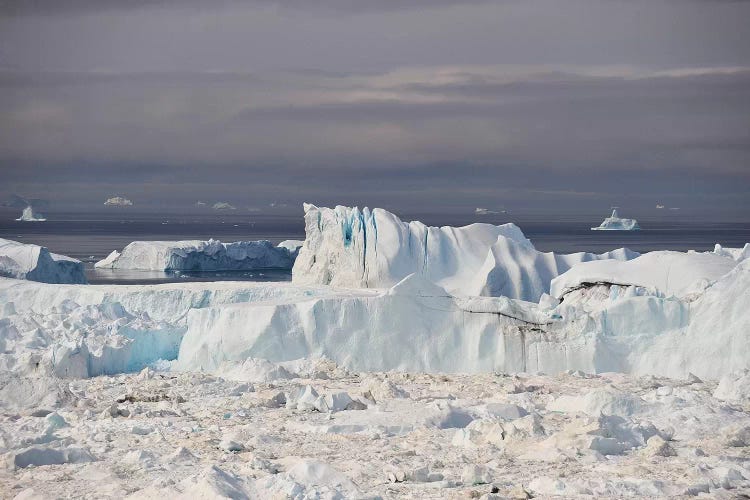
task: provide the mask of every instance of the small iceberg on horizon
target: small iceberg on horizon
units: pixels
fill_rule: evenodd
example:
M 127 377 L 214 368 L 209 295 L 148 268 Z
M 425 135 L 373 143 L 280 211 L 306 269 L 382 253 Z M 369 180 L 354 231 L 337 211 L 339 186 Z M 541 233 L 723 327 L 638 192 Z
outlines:
M 42 222 L 47 220 L 42 214 L 36 213 L 31 205 L 29 205 L 24 209 L 20 218 L 16 219 L 16 221 L 33 222 Z
M 599 226 L 590 228 L 593 230 L 613 230 L 626 231 L 641 230 L 636 219 L 619 218 L 617 211 L 617 207 L 614 207 L 611 216 L 605 219 Z

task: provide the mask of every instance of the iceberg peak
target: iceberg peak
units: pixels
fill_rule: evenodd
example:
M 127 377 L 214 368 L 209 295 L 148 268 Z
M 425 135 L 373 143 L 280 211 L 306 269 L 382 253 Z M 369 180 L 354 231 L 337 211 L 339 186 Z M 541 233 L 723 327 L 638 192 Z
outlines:
M 16 219 L 16 221 L 33 222 L 41 222 L 46 220 L 43 215 L 38 213 L 34 211 L 33 207 L 30 205 L 24 209 L 20 218 Z

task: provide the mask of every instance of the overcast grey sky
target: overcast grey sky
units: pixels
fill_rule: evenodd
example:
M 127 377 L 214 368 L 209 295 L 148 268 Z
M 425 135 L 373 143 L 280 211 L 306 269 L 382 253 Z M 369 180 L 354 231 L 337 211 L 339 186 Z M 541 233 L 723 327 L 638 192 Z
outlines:
M 322 204 L 341 203 L 423 210 L 467 210 L 477 208 L 652 206 L 656 203 L 742 214 L 750 200 L 750 2 L 713 0 L 509 0 L 489 1 L 415 0 L 288 0 L 220 1 L 0 0 L 0 199 L 14 194 L 50 200 L 55 207 L 100 207 L 105 198 L 118 194 L 131 198 L 139 206 L 190 206 L 198 199 L 261 207 L 275 201 L 296 206 L 306 200 Z

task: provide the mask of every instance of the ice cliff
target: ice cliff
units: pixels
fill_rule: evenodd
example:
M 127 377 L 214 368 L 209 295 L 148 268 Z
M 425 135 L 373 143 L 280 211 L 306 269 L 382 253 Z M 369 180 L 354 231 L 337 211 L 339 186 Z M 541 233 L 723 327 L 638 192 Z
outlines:
M 503 297 L 456 297 L 414 273 L 388 290 L 374 290 L 372 295 L 354 294 L 350 291 L 330 289 L 325 293 L 288 301 L 224 305 L 191 310 L 187 317 L 187 331 L 179 351 L 178 366 L 185 369 L 216 369 L 222 362 L 254 357 L 283 361 L 306 356 L 325 356 L 351 369 L 450 372 L 516 371 L 556 373 L 565 370 L 651 374 L 682 378 L 690 373 L 713 379 L 739 369 L 750 368 L 747 354 L 750 350 L 750 260 L 735 265 L 731 259 L 705 254 L 682 254 L 671 260 L 702 267 L 707 259 L 726 259 L 728 272 L 714 280 L 722 265 L 714 263 L 695 275 L 700 286 L 677 286 L 683 295 L 667 294 L 657 288 L 632 284 L 590 283 L 569 292 L 561 303 L 536 304 Z M 658 258 L 645 263 L 660 265 Z
M 267 269 L 291 269 L 297 252 L 293 242 L 285 242 L 276 247 L 269 241 L 256 241 L 225 243 L 215 240 L 206 241 L 138 241 L 130 243 L 121 252 L 113 251 L 109 256 L 95 264 L 96 268 L 164 271 L 179 270 L 202 271 L 221 271 Z
M 70 283 L 83 284 L 87 282 L 84 272 L 83 265 L 80 261 L 62 255 L 51 253 L 46 247 L 30 244 L 25 244 L 0 238 L 0 277 L 6 277 L 50 283 Z
M 306 238 L 293 269 L 293 282 L 299 284 L 326 284 L 349 287 L 391 287 L 410 274 L 415 273 L 439 285 L 454 295 L 504 296 L 535 301 L 548 292 L 550 281 L 577 263 L 601 259 L 629 260 L 639 254 L 626 249 L 619 249 L 599 255 L 588 253 L 560 254 L 538 252 L 516 225 L 473 224 L 462 227 L 430 227 L 418 222 L 405 223 L 393 214 L 381 209 L 371 210 L 338 206 L 333 209 L 304 204 Z

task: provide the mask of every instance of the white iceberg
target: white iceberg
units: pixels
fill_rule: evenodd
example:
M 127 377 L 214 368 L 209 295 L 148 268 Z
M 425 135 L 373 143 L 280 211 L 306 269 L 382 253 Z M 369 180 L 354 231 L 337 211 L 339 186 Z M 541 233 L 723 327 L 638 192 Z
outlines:
M 20 358 L 35 345 L 69 347 L 63 325 L 87 325 L 103 334 L 92 335 L 86 359 L 101 359 L 98 348 L 112 334 L 117 351 L 108 355 L 134 370 L 153 357 L 175 358 L 174 335 L 183 332 L 174 369 L 218 371 L 251 357 L 278 362 L 325 357 L 351 370 L 398 370 L 442 372 L 522 372 L 580 370 L 589 373 L 614 371 L 685 378 L 690 372 L 704 379 L 717 379 L 728 373 L 750 368 L 750 293 L 750 260 L 739 261 L 714 255 L 735 267 L 725 275 L 684 297 L 643 290 L 635 285 L 596 285 L 567 292 L 559 305 L 552 307 L 501 297 L 456 297 L 416 273 L 389 289 L 348 289 L 280 283 L 189 283 L 143 286 L 53 285 L 0 279 L 0 339 L 12 339 L 11 358 Z M 125 314 L 103 314 L 100 305 L 119 302 Z M 106 322 L 129 325 L 130 330 L 105 329 Z M 54 347 L 63 366 L 83 366 L 65 361 L 64 351 Z M 682 254 L 700 263 L 705 254 Z M 115 340 L 125 332 L 132 341 Z M 7 366 L 22 366 L 9 358 Z M 88 374 L 111 371 L 98 368 Z M 155 321 L 166 322 L 162 328 Z
M 504 297 L 455 297 L 414 273 L 389 290 L 352 290 L 325 288 L 295 299 L 219 305 L 189 311 L 186 331 L 176 365 L 183 370 L 216 369 L 223 363 L 257 357 L 279 362 L 304 357 L 326 357 L 351 370 L 393 370 L 443 372 L 537 372 L 556 373 L 566 370 L 581 370 L 588 373 L 613 371 L 684 378 L 690 373 L 713 380 L 730 372 L 750 367 L 746 353 L 750 351 L 750 293 L 750 261 L 743 261 L 732 269 L 733 261 L 725 259 L 731 270 L 703 289 L 683 298 L 635 290 L 635 286 L 607 285 L 607 293 L 581 303 L 571 293 L 554 309 Z M 684 254 L 699 265 L 706 254 Z
M 370 210 L 338 206 L 334 209 L 317 207 L 305 203 L 306 239 L 293 268 L 293 282 L 299 284 L 326 284 L 348 287 L 391 287 L 411 273 L 416 273 L 444 288 L 453 295 L 507 296 L 537 302 L 543 293 L 548 293 L 550 280 L 580 262 L 602 259 L 626 260 L 638 256 L 625 248 L 602 254 L 578 253 L 564 255 L 538 252 L 515 224 L 473 224 L 462 227 L 429 227 L 419 222 L 402 222 L 393 214 L 381 209 Z
M 478 215 L 495 215 L 501 213 L 501 212 L 485 208 L 483 208 L 479 207 L 475 209 L 475 214 Z
M 215 210 L 236 210 L 236 207 L 235 207 L 229 203 L 225 202 L 217 202 L 211 207 Z
M 599 226 L 591 228 L 591 230 L 619 230 L 624 231 L 639 230 L 640 228 L 636 219 L 619 218 L 616 207 L 614 208 L 610 217 L 606 218 Z
M 84 271 L 83 264 L 79 261 L 66 256 L 52 253 L 45 247 L 31 244 L 26 244 L 0 238 L 0 277 L 5 277 L 51 283 L 68 283 L 83 284 L 87 283 Z
M 225 243 L 213 239 L 206 241 L 138 241 L 130 243 L 120 252 L 114 251 L 104 259 L 95 264 L 95 268 L 106 269 L 152 270 L 159 271 L 225 271 L 267 269 L 291 269 L 296 255 L 296 250 L 291 250 L 286 246 L 275 246 L 269 241 L 256 241 Z
M 34 211 L 32 206 L 29 205 L 24 209 L 20 218 L 16 219 L 16 221 L 33 222 L 39 222 L 46 221 L 46 218 L 42 215 Z
M 124 197 L 116 196 L 115 197 L 109 198 L 104 202 L 104 205 L 113 206 L 131 206 L 133 205 L 132 201 Z

